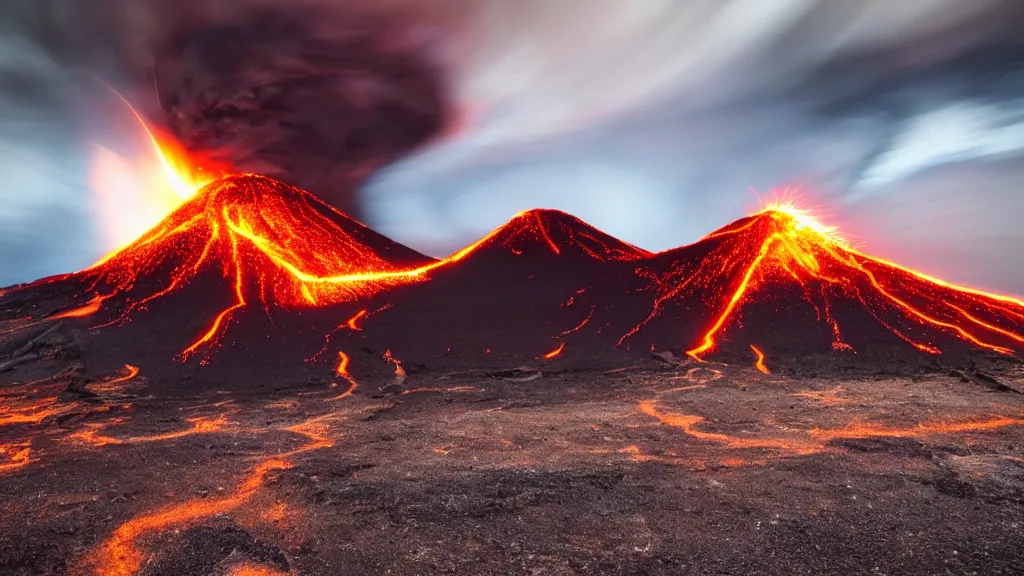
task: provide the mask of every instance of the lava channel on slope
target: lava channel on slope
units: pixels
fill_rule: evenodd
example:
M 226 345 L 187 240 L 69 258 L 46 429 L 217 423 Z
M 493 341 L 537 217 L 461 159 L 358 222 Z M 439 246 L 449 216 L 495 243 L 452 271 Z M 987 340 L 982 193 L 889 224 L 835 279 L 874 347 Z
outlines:
M 546 208 L 523 211 L 473 244 L 430 267 L 429 282 L 401 287 L 380 294 L 379 299 L 390 305 L 366 324 L 366 335 L 379 349 L 389 348 L 402 358 L 436 363 L 470 361 L 496 365 L 530 361 L 563 347 L 567 340 L 588 345 L 570 348 L 592 358 L 604 359 L 615 342 L 616 334 L 630 327 L 633 319 L 643 313 L 650 302 L 649 294 L 636 299 L 634 268 L 652 254 L 611 236 L 566 213 Z M 605 311 L 610 308 L 625 318 L 608 330 Z M 566 351 L 558 360 L 584 361 L 578 353 Z M 631 307 L 629 315 L 618 312 Z
M 22 297 L 35 286 L 52 290 L 55 285 L 70 286 L 89 300 L 55 314 L 51 319 L 88 318 L 94 326 L 111 326 L 131 321 L 134 312 L 157 306 L 156 302 L 198 284 L 199 289 L 174 305 L 187 307 L 175 312 L 187 316 L 209 316 L 204 327 L 181 353 L 184 358 L 215 342 L 237 311 L 250 306 L 266 309 L 315 307 L 357 300 L 392 285 L 418 278 L 414 275 L 393 273 L 429 264 L 432 260 L 384 237 L 335 210 L 312 195 L 269 178 L 252 175 L 228 176 L 211 182 L 142 237 L 83 272 L 43 280 L 19 290 Z
M 852 355 L 912 355 L 919 358 L 972 350 L 1013 357 L 1024 349 L 1024 301 L 957 286 L 852 249 L 836 232 L 790 204 L 776 204 L 714 232 L 695 244 L 656 255 L 647 274 L 655 279 L 657 296 L 649 315 L 621 338 L 620 346 L 651 342 L 674 346 L 699 361 L 718 351 L 755 360 L 751 345 L 768 356 L 837 353 Z

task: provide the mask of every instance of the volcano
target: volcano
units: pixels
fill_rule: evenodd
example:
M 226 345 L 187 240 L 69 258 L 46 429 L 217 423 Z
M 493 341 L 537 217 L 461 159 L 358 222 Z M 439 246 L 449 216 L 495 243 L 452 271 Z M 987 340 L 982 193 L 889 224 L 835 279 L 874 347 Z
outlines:
M 340 352 L 357 372 L 363 359 L 351 351 L 362 350 L 387 370 L 394 359 L 435 366 L 501 365 L 541 360 L 583 367 L 615 363 L 650 348 L 673 350 L 697 360 L 743 360 L 765 371 L 780 359 L 818 357 L 923 365 L 940 355 L 983 354 L 1011 357 L 1024 349 L 1024 301 L 952 285 L 854 250 L 829 228 L 790 206 L 773 206 L 718 230 L 694 244 L 655 255 L 619 240 L 570 215 L 554 210 L 530 210 L 519 214 L 477 242 L 443 260 L 431 259 L 376 233 L 304 192 L 268 178 L 248 175 L 223 178 L 208 185 L 144 236 L 87 270 L 15 288 L 2 297 L 6 318 L 20 318 L 7 332 L 64 319 L 90 329 L 85 338 L 105 369 L 202 356 L 202 364 L 217 363 L 225 370 L 218 379 L 235 377 L 232 366 L 286 375 L 300 359 L 335 359 Z M 303 370 L 327 370 L 308 361 Z
M 327 205 L 309 193 L 268 178 L 248 175 L 222 178 L 211 183 L 139 239 L 85 271 L 40 281 L 41 287 L 72 286 L 94 296 L 84 305 L 55 313 L 54 319 L 115 315 L 99 326 L 126 322 L 134 312 L 150 309 L 157 301 L 195 285 L 200 297 L 191 299 L 189 311 L 202 317 L 212 311 L 206 309 L 228 290 L 230 302 L 213 313 L 210 327 L 182 352 L 187 355 L 214 339 L 231 314 L 255 301 L 266 309 L 311 307 L 356 300 L 402 280 L 387 273 L 427 264 L 432 260 L 373 231 Z
M 959 287 L 857 251 L 846 244 L 833 229 L 821 225 L 805 212 L 786 206 L 774 206 L 722 228 L 693 245 L 662 253 L 651 260 L 649 271 L 658 293 L 649 315 L 623 336 L 620 345 L 637 338 L 677 347 L 698 360 L 716 352 L 755 355 L 763 366 L 763 353 L 791 355 L 914 352 L 928 356 L 974 349 L 1009 357 L 1024 349 L 1024 301 Z

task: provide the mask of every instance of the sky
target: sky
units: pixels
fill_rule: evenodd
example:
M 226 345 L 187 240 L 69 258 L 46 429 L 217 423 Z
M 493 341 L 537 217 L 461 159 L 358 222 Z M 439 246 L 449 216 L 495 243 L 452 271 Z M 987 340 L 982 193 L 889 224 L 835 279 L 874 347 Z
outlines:
M 1024 38 L 1024 6 L 1013 0 L 848 0 L 690 0 L 442 0 L 336 1 L 210 0 L 169 6 L 152 0 L 98 0 L 106 9 L 84 11 L 72 0 L 11 0 L 0 16 L 0 159 L 7 186 L 0 187 L 0 286 L 83 268 L 112 248 L 111 227 L 140 228 L 160 211 L 146 204 L 150 181 L 97 172 L 97 158 L 117 159 L 128 168 L 153 162 L 137 123 L 104 81 L 126 97 L 153 126 L 165 128 L 198 153 L 305 187 L 390 237 L 431 255 L 443 256 L 479 238 L 521 210 L 543 206 L 567 211 L 622 239 L 653 251 L 687 244 L 756 208 L 776 188 L 799 188 L 802 199 L 861 249 L 960 283 L 1024 296 L 1024 194 Z M 114 197 L 98 198 L 96 180 L 121 182 Z

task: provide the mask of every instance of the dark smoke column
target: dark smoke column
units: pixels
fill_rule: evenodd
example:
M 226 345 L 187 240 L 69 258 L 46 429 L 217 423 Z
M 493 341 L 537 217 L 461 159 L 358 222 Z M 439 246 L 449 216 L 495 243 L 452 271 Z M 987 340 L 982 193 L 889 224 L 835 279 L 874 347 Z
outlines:
M 252 12 L 226 20 L 182 23 L 154 59 L 158 94 L 169 125 L 185 146 L 201 157 L 245 171 L 275 177 L 314 193 L 351 215 L 361 217 L 354 191 L 375 170 L 418 147 L 443 130 L 446 114 L 444 88 L 436 63 L 430 62 L 422 43 L 416 44 L 414 31 L 400 22 L 375 16 L 275 9 Z

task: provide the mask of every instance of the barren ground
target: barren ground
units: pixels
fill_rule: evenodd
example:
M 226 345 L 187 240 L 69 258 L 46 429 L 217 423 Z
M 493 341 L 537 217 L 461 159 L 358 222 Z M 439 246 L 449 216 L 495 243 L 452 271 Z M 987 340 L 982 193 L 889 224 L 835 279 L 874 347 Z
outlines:
M 751 365 L 674 364 L 653 358 L 611 371 L 560 371 L 557 360 L 530 370 L 489 373 L 410 374 L 404 383 L 360 381 L 355 389 L 301 388 L 257 396 L 233 391 L 170 398 L 147 393 L 146 370 L 82 378 L 74 362 L 57 358 L 23 365 L 0 376 L 3 410 L 0 414 L 0 574 L 69 574 L 221 575 L 292 574 L 1014 574 L 1024 573 L 1024 396 L 937 373 L 912 379 L 809 377 L 760 373 Z M 1024 382 L 1022 367 L 1008 363 L 994 370 L 1003 381 Z

